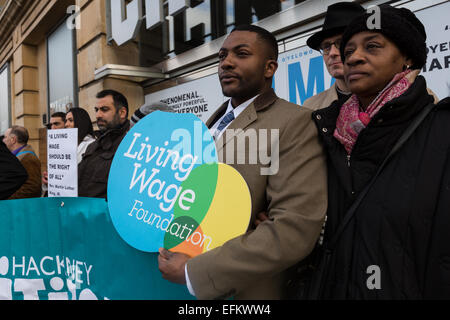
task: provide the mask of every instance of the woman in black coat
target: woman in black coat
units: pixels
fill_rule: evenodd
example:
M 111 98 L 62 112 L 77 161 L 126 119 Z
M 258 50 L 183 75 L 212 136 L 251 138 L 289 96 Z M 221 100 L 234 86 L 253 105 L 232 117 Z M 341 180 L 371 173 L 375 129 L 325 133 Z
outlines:
M 329 206 L 323 246 L 328 249 L 329 259 L 323 270 L 321 282 L 317 276 L 313 283 L 319 290 L 319 298 L 330 299 L 450 299 L 450 99 L 446 98 L 436 105 L 434 96 L 428 93 L 425 79 L 418 75 L 426 60 L 425 28 L 412 12 L 406 9 L 399 9 L 381 5 L 381 25 L 374 29 L 368 29 L 369 14 L 365 14 L 353 21 L 344 32 L 340 48 L 347 85 L 353 94 L 347 102 L 335 102 L 328 108 L 316 111 L 313 116 L 328 155 L 329 179 Z M 433 106 L 420 124 L 385 164 L 348 222 L 340 231 L 346 213 L 370 184 L 383 162 L 404 133 L 431 104 Z

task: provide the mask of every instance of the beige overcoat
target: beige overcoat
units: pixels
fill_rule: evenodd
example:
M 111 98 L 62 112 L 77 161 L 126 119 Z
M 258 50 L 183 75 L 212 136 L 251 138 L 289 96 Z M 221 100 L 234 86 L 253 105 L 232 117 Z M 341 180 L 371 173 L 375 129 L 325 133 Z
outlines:
M 327 188 L 325 155 L 319 143 L 317 130 L 311 118 L 311 111 L 288 102 L 277 97 L 272 89 L 263 93 L 234 120 L 216 143 L 219 157 L 239 171 L 249 185 L 252 201 L 252 226 L 257 214 L 266 210 L 271 220 L 264 222 L 255 228 L 250 227 L 247 233 L 227 242 L 222 246 L 189 260 L 187 266 L 189 277 L 197 298 L 206 299 L 226 298 L 232 296 L 236 299 L 282 299 L 286 293 L 283 287 L 286 274 L 285 270 L 307 256 L 312 250 L 319 236 L 324 219 L 327 206 Z M 266 138 L 267 143 L 258 141 L 257 151 L 270 155 L 270 164 L 259 162 L 250 165 L 249 157 L 254 150 L 251 146 L 239 147 L 245 136 L 250 136 L 255 133 L 264 135 L 265 130 L 274 134 L 278 131 L 278 139 Z M 227 109 L 225 102 L 207 122 L 208 127 Z M 243 155 L 248 163 L 237 164 L 238 158 L 242 163 Z M 270 166 L 272 171 L 262 175 L 262 169 L 268 170 Z M 230 148 L 230 144 L 234 144 L 234 148 Z M 226 154 L 231 150 L 234 154 Z

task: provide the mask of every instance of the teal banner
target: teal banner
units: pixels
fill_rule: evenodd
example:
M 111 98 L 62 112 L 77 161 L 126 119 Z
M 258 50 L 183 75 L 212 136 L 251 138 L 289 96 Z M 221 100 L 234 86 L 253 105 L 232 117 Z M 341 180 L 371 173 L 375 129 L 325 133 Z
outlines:
M 107 203 L 104 199 L 76 198 L 40 198 L 24 200 L 0 201 L 0 299 L 5 300 L 159 300 L 190 300 L 195 298 L 189 294 L 185 285 L 172 284 L 162 278 L 157 266 L 157 253 L 147 253 L 134 249 L 123 241 L 114 228 L 109 215 Z

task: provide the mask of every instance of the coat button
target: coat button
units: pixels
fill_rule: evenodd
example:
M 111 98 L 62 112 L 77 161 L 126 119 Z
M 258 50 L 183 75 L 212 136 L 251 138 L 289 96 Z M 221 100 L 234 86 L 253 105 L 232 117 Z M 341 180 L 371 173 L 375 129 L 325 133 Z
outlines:
M 323 119 L 322 118 L 320 115 L 316 115 L 316 119 L 319 120 Z
M 328 130 L 327 128 L 323 128 L 322 130 L 325 134 L 326 132 L 327 134 Z

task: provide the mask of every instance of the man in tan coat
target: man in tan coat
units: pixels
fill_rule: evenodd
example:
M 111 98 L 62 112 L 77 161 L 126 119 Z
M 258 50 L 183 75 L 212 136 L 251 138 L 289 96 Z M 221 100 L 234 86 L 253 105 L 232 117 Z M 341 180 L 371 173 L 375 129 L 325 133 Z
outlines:
M 19 126 L 13 126 L 5 132 L 3 141 L 7 147 L 19 160 L 25 169 L 28 175 L 28 178 L 25 182 L 9 199 L 37 198 L 41 196 L 41 163 L 33 149 L 28 143 L 29 135 L 26 128 Z
M 302 105 L 312 110 L 322 109 L 330 106 L 333 101 L 340 99 L 348 99 L 351 95 L 350 91 L 345 84 L 343 65 L 339 51 L 341 38 L 344 31 L 348 24 L 357 16 L 365 12 L 364 8 L 359 4 L 352 2 L 341 2 L 329 6 L 326 15 L 322 30 L 310 37 L 307 41 L 308 46 L 315 50 L 320 51 L 322 55 L 327 69 L 330 75 L 336 80 L 330 89 L 324 91 L 306 100 Z
M 219 52 L 219 76 L 224 94 L 232 98 L 220 107 L 207 123 L 215 138 L 219 157 L 239 171 L 249 185 L 252 201 L 252 223 L 260 211 L 267 211 L 269 219 L 251 229 L 245 234 L 227 242 L 222 246 L 191 259 L 186 255 L 160 249 L 159 267 L 164 278 L 177 283 L 187 284 L 190 292 L 200 299 L 210 299 L 227 298 L 233 296 L 237 299 L 281 299 L 285 297 L 284 283 L 286 276 L 286 269 L 306 257 L 312 250 L 319 236 L 327 205 L 326 167 L 324 154 L 318 140 L 317 131 L 311 119 L 311 111 L 297 106 L 277 97 L 271 87 L 272 78 L 277 68 L 278 47 L 275 38 L 264 29 L 253 26 L 237 27 L 228 37 Z M 243 141 L 254 132 L 258 135 L 262 130 L 279 134 L 269 137 L 265 146 L 258 141 L 258 150 L 252 150 Z M 239 162 L 238 159 L 249 159 L 253 152 L 263 151 L 270 156 L 270 162 L 252 164 Z M 233 150 L 233 154 L 227 154 L 228 150 Z

